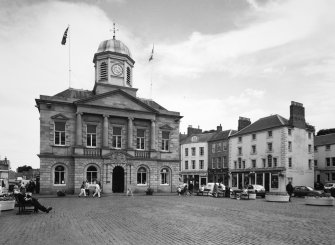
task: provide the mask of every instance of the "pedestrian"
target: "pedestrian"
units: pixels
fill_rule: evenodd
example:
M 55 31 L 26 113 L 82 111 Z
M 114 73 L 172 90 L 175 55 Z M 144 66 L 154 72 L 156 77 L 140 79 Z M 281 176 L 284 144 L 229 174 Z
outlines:
M 78 197 L 81 197 L 83 194 L 85 198 L 86 196 L 85 185 L 85 181 L 83 181 L 80 189 L 80 195 L 79 193 Z
M 127 196 L 131 195 L 133 198 L 133 193 L 131 187 L 128 187 L 127 190 L 127 195 L 126 193 Z
M 180 185 L 177 187 L 177 190 L 178 196 L 181 196 L 182 189 Z
M 191 180 L 189 186 L 189 190 L 190 196 L 193 192 L 193 184 Z
M 286 186 L 286 190 L 289 196 L 289 200 L 291 203 L 291 199 L 293 192 L 293 187 L 291 183 L 291 180 Z
M 100 197 L 101 188 L 99 182 L 96 182 L 95 187 L 95 191 L 93 195 L 94 198 L 96 194 L 97 196 L 98 194 L 99 199 Z
M 85 192 L 87 197 L 89 197 L 90 193 L 88 181 L 86 179 L 85 186 Z
M 26 191 L 25 188 L 23 188 L 20 190 L 22 191 L 15 195 L 17 195 L 19 200 L 21 200 L 27 204 L 30 205 L 34 206 L 34 212 L 38 213 L 38 210 L 40 210 L 46 213 L 49 213 L 52 209 L 52 207 L 49 207 L 47 208 L 41 204 L 38 200 L 30 195 L 26 195 Z

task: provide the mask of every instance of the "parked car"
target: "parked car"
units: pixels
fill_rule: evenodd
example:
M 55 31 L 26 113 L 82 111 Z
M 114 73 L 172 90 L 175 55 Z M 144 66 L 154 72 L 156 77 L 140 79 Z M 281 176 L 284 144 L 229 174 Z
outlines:
M 311 187 L 307 186 L 295 186 L 293 192 L 293 196 L 299 197 L 313 195 L 319 195 L 323 193 L 323 191 L 315 190 Z
M 329 191 L 333 188 L 335 188 L 335 183 L 326 183 L 324 186 L 325 193 L 326 192 L 331 192 Z
M 209 191 L 209 194 L 212 194 L 214 187 L 215 183 L 207 183 L 207 185 L 205 187 L 205 191 Z M 216 183 L 218 186 L 218 191 L 223 191 L 221 192 L 225 191 L 225 186 L 222 184 Z
M 265 190 L 264 186 L 260 185 L 248 185 L 247 190 L 248 188 L 248 192 L 255 192 L 256 196 L 260 196 L 264 198 L 266 193 L 265 194 Z

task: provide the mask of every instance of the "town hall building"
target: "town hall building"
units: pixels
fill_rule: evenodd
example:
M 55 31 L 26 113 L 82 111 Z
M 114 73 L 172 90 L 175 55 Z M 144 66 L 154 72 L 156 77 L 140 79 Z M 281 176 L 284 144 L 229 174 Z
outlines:
M 79 193 L 81 184 L 85 179 L 92 185 L 95 181 L 100 182 L 104 193 L 124 193 L 130 186 L 133 192 L 144 192 L 150 187 L 156 192 L 174 192 L 179 181 L 179 164 L 180 160 L 179 145 L 179 126 L 181 117 L 179 112 L 169 111 L 154 101 L 137 97 L 137 89 L 133 87 L 133 70 L 135 62 L 127 46 L 113 36 L 113 39 L 101 42 L 93 60 L 95 68 L 95 81 L 93 90 L 83 90 L 70 88 L 51 96 L 41 95 L 35 102 L 40 114 L 40 151 L 38 155 L 40 159 L 40 194 L 50 194 L 62 190 L 71 193 Z

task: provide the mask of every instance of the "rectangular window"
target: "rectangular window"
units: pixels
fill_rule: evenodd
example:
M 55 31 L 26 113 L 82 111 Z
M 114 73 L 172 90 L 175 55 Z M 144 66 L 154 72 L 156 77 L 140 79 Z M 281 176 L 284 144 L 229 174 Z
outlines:
M 256 154 L 256 145 L 252 145 L 252 154 Z
M 192 160 L 192 169 L 195 169 L 195 160 Z
M 112 130 L 113 135 L 112 138 L 112 147 L 117 149 L 121 149 L 121 142 L 122 138 L 121 134 L 122 128 L 120 127 L 113 127 Z
M 140 150 L 144 150 L 145 148 L 145 130 L 143 129 L 137 129 L 137 149 Z
M 272 152 L 273 148 L 272 150 L 272 143 L 268 143 L 268 151 L 271 152 Z
M 197 148 L 193 147 L 192 146 L 191 151 L 192 156 L 195 156 L 196 154 L 196 149 Z
M 185 148 L 185 156 L 188 156 L 188 148 Z
M 215 153 L 215 144 L 212 144 L 212 153 Z
M 317 146 L 314 146 L 314 152 L 317 152 L 318 151 Z
M 54 139 L 54 144 L 57 145 L 61 146 L 65 146 L 65 122 L 55 122 Z
M 242 136 L 238 137 L 238 142 L 241 143 L 242 141 L 242 137 L 240 137 Z
M 314 166 L 317 167 L 317 160 L 314 160 Z
M 328 173 L 324 174 L 326 175 L 326 181 L 330 181 L 330 174 Z
M 256 168 L 256 160 L 252 160 L 252 168 Z
M 234 169 L 237 169 L 237 163 L 238 162 L 234 161 Z
M 201 147 L 199 148 L 200 156 L 202 156 L 204 155 L 204 147 Z
M 216 167 L 216 158 L 212 158 L 212 166 L 214 170 Z
M 332 166 L 335 167 L 335 157 L 332 157 Z
M 288 151 L 291 152 L 292 152 L 292 142 L 290 141 L 288 141 Z
M 277 158 L 273 158 L 273 166 L 276 167 L 277 167 Z
M 330 167 L 330 158 L 326 158 L 326 166 L 329 167 Z
M 245 169 L 246 165 L 245 166 L 245 161 L 242 161 L 243 169 Z
M 335 179 L 335 173 L 333 171 L 332 176 L 332 181 L 334 181 Z
M 311 139 L 311 135 L 312 135 L 309 131 L 308 135 L 308 139 Z
M 312 168 L 312 160 L 310 158 L 308 161 L 308 166 L 311 171 Z
M 87 147 L 94 147 L 98 146 L 96 144 L 96 136 L 97 138 L 96 131 L 96 125 L 87 125 Z
M 288 158 L 288 167 L 291 168 L 292 168 L 292 158 Z
M 272 131 L 268 131 L 268 137 L 272 137 Z
M 228 167 L 228 163 L 225 155 L 222 159 L 223 163 L 223 167 L 226 168 Z
M 292 129 L 288 129 L 288 135 L 292 135 Z
M 271 188 L 273 188 L 277 189 L 279 185 L 277 184 L 279 184 L 278 179 L 278 174 L 271 174 Z
M 221 152 L 222 150 L 222 146 L 221 142 L 217 144 L 217 152 Z
M 188 161 L 185 161 L 185 170 L 188 170 Z
M 252 134 L 252 140 L 256 140 L 256 134 Z
M 217 164 L 219 169 L 223 168 L 222 167 L 222 160 L 221 162 L 222 158 L 220 157 L 218 157 L 217 160 Z
M 326 145 L 326 150 L 329 151 L 330 149 L 330 145 Z
M 199 160 L 199 167 L 200 169 L 204 169 L 204 160 Z
M 232 174 L 232 187 L 237 187 L 237 174 Z
M 168 131 L 163 131 L 162 134 L 162 145 L 161 150 L 164 151 L 169 151 L 169 142 L 170 132 Z
M 264 168 L 266 168 L 266 159 L 262 159 L 263 167 Z
M 312 145 L 308 145 L 308 152 L 311 153 L 312 153 Z
M 242 147 L 238 147 L 238 155 L 242 155 Z
M 238 168 L 241 169 L 242 162 L 241 158 L 238 158 Z

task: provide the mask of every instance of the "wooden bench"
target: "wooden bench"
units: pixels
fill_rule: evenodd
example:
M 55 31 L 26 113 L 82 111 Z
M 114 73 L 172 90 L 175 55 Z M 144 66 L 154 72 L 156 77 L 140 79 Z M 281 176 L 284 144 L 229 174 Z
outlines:
M 16 204 L 16 205 L 19 209 L 17 215 L 25 214 L 29 214 L 33 212 L 37 212 L 34 207 L 34 206 L 26 202 L 23 195 L 19 194 L 17 194 L 13 196 L 15 196 Z

